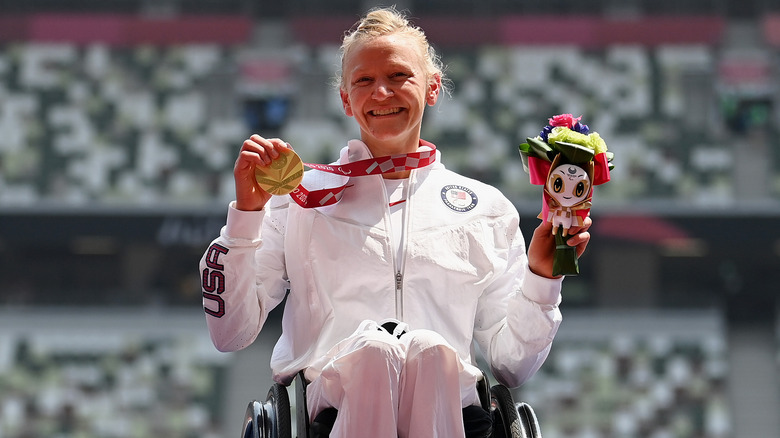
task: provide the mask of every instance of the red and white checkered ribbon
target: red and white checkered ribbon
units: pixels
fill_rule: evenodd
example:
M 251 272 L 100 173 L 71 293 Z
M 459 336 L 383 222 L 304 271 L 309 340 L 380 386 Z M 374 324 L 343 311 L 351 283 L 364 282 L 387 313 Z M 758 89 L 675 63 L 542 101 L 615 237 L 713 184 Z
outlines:
M 436 157 L 435 146 L 431 143 L 421 140 L 420 145 L 429 147 L 431 149 L 412 153 L 360 160 L 341 165 L 326 165 L 311 163 L 303 163 L 310 168 L 334 174 L 351 177 L 399 172 L 424 167 L 434 162 Z M 334 204 L 340 200 L 345 189 L 351 185 L 347 184 L 337 187 L 309 191 L 301 184 L 289 194 L 297 204 L 304 208 L 314 208 Z

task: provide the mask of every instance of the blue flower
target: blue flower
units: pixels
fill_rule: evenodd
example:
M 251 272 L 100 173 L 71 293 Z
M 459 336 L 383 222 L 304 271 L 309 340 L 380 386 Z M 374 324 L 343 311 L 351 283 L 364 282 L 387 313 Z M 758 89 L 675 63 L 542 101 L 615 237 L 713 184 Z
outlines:
M 546 143 L 548 140 L 548 134 L 552 131 L 553 127 L 549 125 L 548 125 L 544 127 L 540 134 L 541 139 Z
M 574 124 L 572 129 L 575 131 L 585 135 L 589 134 L 589 129 L 588 125 L 582 124 L 578 122 Z

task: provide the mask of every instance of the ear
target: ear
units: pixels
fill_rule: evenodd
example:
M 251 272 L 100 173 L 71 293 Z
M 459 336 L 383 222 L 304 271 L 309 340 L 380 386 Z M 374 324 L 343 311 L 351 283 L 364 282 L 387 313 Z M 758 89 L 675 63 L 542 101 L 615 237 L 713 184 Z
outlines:
M 554 169 L 560 165 L 562 161 L 562 153 L 557 153 L 553 159 L 553 160 L 550 166 L 550 170 Z
M 352 117 L 354 114 L 352 110 L 350 102 L 348 93 L 342 88 L 340 88 L 339 91 L 345 113 L 347 116 Z
M 436 103 L 442 87 L 441 74 L 437 73 L 432 76 L 432 77 L 429 83 L 426 98 L 426 103 L 430 106 L 434 106 Z
M 594 180 L 594 175 L 595 165 L 593 161 L 590 161 L 580 166 L 586 171 L 591 186 L 595 185 Z

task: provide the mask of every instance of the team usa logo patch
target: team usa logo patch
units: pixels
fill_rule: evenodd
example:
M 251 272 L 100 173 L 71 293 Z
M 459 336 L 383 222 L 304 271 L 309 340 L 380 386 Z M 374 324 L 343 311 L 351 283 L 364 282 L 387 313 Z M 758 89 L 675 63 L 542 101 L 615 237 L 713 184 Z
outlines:
M 458 185 L 445 185 L 441 191 L 441 197 L 445 205 L 456 212 L 467 212 L 476 207 L 478 200 L 477 195 L 470 189 L 466 187 Z

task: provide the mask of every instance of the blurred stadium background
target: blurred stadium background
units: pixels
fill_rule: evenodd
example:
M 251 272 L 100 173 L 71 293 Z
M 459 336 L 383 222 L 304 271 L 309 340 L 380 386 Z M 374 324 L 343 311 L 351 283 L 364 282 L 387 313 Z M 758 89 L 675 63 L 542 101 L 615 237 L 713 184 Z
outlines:
M 336 69 L 339 38 L 373 2 L 357 0 L 292 0 L 281 2 L 238 0 L 0 0 L 0 437 L 236 437 L 247 401 L 264 397 L 271 383 L 267 357 L 278 332 L 277 319 L 247 351 L 220 354 L 210 345 L 201 308 L 197 259 L 224 222 L 227 202 L 232 198 L 232 165 L 242 140 L 253 132 L 288 139 L 307 162 L 327 162 L 354 132 L 330 83 Z M 398 0 L 425 30 L 447 64 L 453 93 L 427 114 L 424 137 L 442 147 L 446 166 L 499 186 L 518 206 L 527 237 L 538 222 L 541 194 L 522 170 L 516 146 L 541 128 L 550 114 L 574 113 L 605 137 L 616 156 L 612 183 L 596 188 L 592 245 L 581 263 L 582 274 L 564 282 L 564 322 L 550 358 L 539 374 L 514 394 L 536 407 L 545 437 L 764 438 L 780 436 L 780 328 L 776 295 L 780 284 L 780 148 L 777 110 L 780 58 L 780 3 L 768 0 L 566 0 L 532 1 Z

